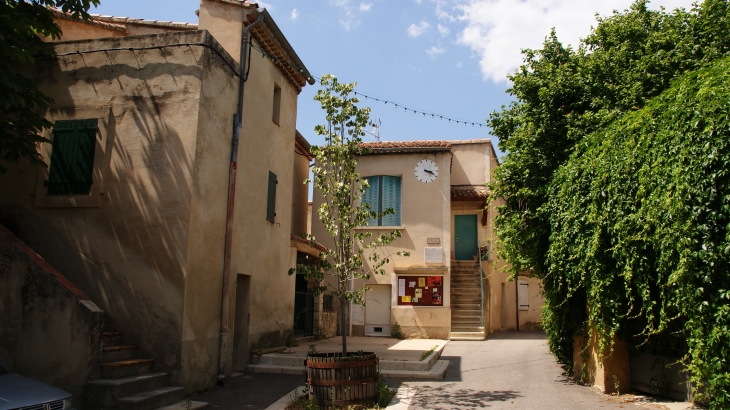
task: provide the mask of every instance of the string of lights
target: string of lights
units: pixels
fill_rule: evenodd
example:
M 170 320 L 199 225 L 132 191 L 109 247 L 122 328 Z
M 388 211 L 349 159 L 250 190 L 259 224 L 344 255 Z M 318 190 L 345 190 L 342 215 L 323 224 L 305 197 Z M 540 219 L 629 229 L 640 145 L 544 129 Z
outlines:
M 446 120 L 457 125 L 486 127 L 487 125 L 481 122 L 458 119 L 444 115 L 415 108 L 366 93 L 355 90 L 354 95 L 363 97 L 367 100 L 372 100 L 383 103 L 386 105 L 390 104 L 396 109 L 401 108 L 406 112 L 411 112 L 415 115 L 420 114 L 425 118 L 430 117 L 433 119 Z M 256 44 L 252 42 L 250 44 L 251 48 L 256 50 L 266 57 L 270 59 L 275 63 L 282 64 L 295 69 L 301 73 L 309 75 L 321 84 L 321 77 L 313 75 L 303 68 L 296 65 L 286 60 L 281 59 L 268 53 Z

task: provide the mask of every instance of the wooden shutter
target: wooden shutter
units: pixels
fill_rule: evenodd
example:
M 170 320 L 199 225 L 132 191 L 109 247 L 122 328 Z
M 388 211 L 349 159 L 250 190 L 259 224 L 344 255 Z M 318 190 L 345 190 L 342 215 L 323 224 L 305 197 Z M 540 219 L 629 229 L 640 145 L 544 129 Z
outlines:
M 369 188 L 365 192 L 362 197 L 362 203 L 369 205 L 371 210 L 377 213 L 380 212 L 379 205 L 380 176 L 374 176 L 372 177 L 366 177 L 365 180 L 367 180 L 369 184 Z M 369 218 L 366 226 L 378 226 L 378 220 L 374 218 Z
M 269 171 L 268 184 L 267 209 L 266 219 L 272 222 L 276 221 L 275 220 L 276 212 L 276 198 L 277 176 L 273 172 Z
M 383 216 L 382 221 L 383 226 L 401 226 L 401 177 L 383 176 L 382 181 L 383 186 L 382 193 L 382 211 L 392 208 L 396 213 Z
M 55 123 L 52 132 L 53 137 L 47 194 L 53 195 L 88 194 L 91 189 L 93 173 L 93 167 L 98 119 L 88 119 L 86 120 L 60 120 Z
M 529 310 L 529 303 L 528 294 L 529 286 L 527 282 L 525 281 L 518 280 L 518 286 L 519 284 L 518 292 L 519 310 Z

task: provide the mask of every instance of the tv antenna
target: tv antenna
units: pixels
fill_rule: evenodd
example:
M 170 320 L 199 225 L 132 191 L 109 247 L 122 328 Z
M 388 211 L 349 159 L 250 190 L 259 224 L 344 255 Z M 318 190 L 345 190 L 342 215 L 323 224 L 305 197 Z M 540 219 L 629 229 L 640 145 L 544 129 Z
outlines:
M 380 135 L 381 123 L 380 119 L 369 119 L 367 125 L 370 127 L 369 130 L 365 130 L 365 132 L 373 136 L 377 142 L 380 142 Z

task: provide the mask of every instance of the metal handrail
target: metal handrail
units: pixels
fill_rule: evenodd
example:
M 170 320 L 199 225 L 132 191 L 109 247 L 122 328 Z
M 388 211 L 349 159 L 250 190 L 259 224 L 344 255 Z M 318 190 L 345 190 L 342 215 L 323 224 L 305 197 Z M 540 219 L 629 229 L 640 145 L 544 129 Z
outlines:
M 484 299 L 483 280 L 482 257 L 482 252 L 481 247 L 478 243 L 478 258 L 479 266 L 480 288 L 480 306 L 481 326 L 484 330 L 485 325 L 484 318 Z

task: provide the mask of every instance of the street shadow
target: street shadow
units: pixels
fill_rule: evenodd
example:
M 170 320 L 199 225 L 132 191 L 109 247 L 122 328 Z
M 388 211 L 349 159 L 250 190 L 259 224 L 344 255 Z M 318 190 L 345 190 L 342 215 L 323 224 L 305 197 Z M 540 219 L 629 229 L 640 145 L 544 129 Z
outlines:
M 542 331 L 537 330 L 533 331 L 508 331 L 496 332 L 488 336 L 486 340 L 547 340 L 546 334 Z
M 409 407 L 435 410 L 446 409 L 455 409 L 462 408 L 466 409 L 483 408 L 489 408 L 493 403 L 513 400 L 522 396 L 519 391 L 509 390 L 479 391 L 465 388 L 452 390 L 456 383 L 449 383 L 436 387 L 430 386 L 418 387 Z

